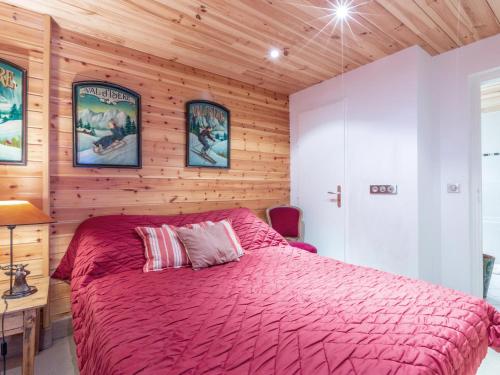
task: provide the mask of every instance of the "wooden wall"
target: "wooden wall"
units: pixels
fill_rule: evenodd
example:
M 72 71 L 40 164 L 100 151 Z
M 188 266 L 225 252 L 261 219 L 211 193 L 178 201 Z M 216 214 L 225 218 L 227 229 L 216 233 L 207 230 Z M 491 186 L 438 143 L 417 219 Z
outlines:
M 48 213 L 49 207 L 48 164 L 48 120 L 49 86 L 48 69 L 50 65 L 50 53 L 45 53 L 50 43 L 50 17 L 23 10 L 3 4 L 0 8 L 0 57 L 24 67 L 28 70 L 28 101 L 27 109 L 28 161 L 26 166 L 14 166 L 0 165 L 0 200 L 20 199 L 29 201 Z M 26 226 L 15 229 L 15 236 L 14 261 L 28 264 L 33 277 L 48 275 L 49 269 L 49 259 L 48 226 Z M 9 263 L 9 239 L 8 230 L 4 227 L 0 227 L 0 262 L 2 266 Z M 6 286 L 7 277 L 2 270 L 0 274 L 0 294 Z
M 171 214 L 243 206 L 251 208 L 263 217 L 265 207 L 289 201 L 289 137 L 288 96 L 269 91 L 120 46 L 61 29 L 48 17 L 1 3 L 0 10 L 0 56 L 28 69 L 28 164 L 24 166 L 0 166 L 0 199 L 26 199 L 51 213 L 58 222 L 49 229 L 43 226 L 17 228 L 16 233 L 16 260 L 28 263 L 33 277 L 47 275 L 54 270 L 65 251 L 75 229 L 81 221 L 91 216 L 109 214 Z M 131 88 L 142 95 L 143 143 L 143 168 L 139 170 L 73 168 L 72 163 L 71 83 L 85 79 L 105 80 Z M 185 129 L 184 110 L 185 102 L 193 99 L 210 99 L 227 106 L 231 111 L 232 129 L 231 170 L 215 170 L 185 167 Z M 50 313 L 55 320 L 69 313 L 69 287 L 64 283 L 52 281 L 50 295 Z M 8 234 L 6 228 L 0 228 L 0 264 L 8 261 Z
M 266 207 L 289 201 L 289 127 L 288 96 L 269 91 L 120 46 L 61 29 L 54 25 L 52 36 L 51 109 L 51 181 L 51 211 L 57 222 L 51 233 L 51 269 L 55 268 L 63 255 L 77 225 L 87 217 L 109 214 L 172 214 L 244 206 L 252 209 L 262 216 Z M 72 126 L 71 85 L 75 80 L 105 80 L 131 88 L 142 95 L 143 156 L 143 168 L 139 170 L 73 168 L 72 163 Z M 214 170 L 185 167 L 185 102 L 192 99 L 210 99 L 227 106 L 231 111 L 231 170 Z M 55 281 L 51 288 L 51 313 L 55 319 L 68 313 L 69 307 L 68 286 Z

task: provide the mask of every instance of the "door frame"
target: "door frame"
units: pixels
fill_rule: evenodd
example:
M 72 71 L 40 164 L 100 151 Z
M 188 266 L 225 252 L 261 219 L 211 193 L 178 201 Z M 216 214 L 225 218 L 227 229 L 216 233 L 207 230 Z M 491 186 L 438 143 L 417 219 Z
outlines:
M 470 156 L 469 154 L 470 166 L 470 190 L 469 195 L 470 203 L 470 218 L 471 260 L 471 291 L 473 295 L 483 298 L 483 228 L 482 205 L 482 154 L 481 135 L 482 131 L 481 110 L 481 85 L 486 82 L 491 80 L 500 79 L 500 68 L 489 71 L 476 74 L 469 77 L 469 86 L 471 113 Z

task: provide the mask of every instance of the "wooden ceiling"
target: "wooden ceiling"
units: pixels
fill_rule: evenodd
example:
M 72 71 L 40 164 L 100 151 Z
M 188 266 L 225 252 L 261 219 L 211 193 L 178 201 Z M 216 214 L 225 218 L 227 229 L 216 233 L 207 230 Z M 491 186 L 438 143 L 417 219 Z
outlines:
M 356 13 L 344 29 L 344 59 L 342 55 L 340 26 L 333 30 L 331 6 L 338 0 L 7 0 L 8 3 L 51 15 L 61 27 L 84 33 L 138 50 L 279 92 L 289 94 L 335 76 L 342 72 L 342 64 L 347 71 L 414 45 L 419 45 L 432 56 L 498 33 L 500 29 L 500 0 L 352 0 Z M 271 47 L 279 48 L 286 55 L 273 62 L 267 57 Z

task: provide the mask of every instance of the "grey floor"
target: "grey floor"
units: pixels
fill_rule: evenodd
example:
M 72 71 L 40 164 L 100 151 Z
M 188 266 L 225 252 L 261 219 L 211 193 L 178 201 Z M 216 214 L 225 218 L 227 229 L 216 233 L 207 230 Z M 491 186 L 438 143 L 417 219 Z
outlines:
M 72 336 L 67 336 L 67 337 L 54 341 L 53 345 L 50 348 L 40 352 L 35 359 L 35 375 L 78 375 L 79 373 L 76 357 L 74 340 Z M 21 375 L 21 358 L 9 358 L 7 363 L 8 365 L 7 375 Z
M 72 336 L 55 341 L 52 347 L 39 353 L 36 358 L 35 369 L 35 374 L 40 375 L 78 375 L 79 373 L 76 358 L 74 342 Z M 489 349 L 488 354 L 477 373 L 479 375 L 496 375 L 500 374 L 500 354 Z M 21 375 L 20 359 L 15 358 L 8 361 L 9 366 L 8 375 Z

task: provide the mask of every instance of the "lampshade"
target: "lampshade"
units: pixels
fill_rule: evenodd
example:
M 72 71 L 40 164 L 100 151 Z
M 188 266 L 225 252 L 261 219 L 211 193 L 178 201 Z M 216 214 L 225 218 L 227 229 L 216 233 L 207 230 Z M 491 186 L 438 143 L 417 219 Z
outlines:
M 13 200 L 9 200 L 7 201 L 0 201 L 0 226 L 8 226 L 12 225 L 16 226 L 21 225 L 29 225 L 53 223 L 55 221 L 49 216 L 27 201 Z

